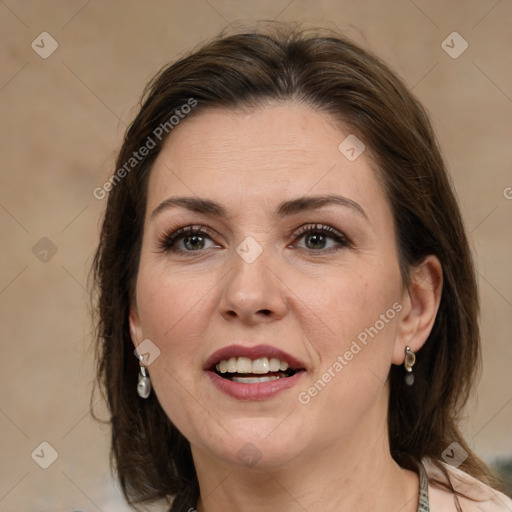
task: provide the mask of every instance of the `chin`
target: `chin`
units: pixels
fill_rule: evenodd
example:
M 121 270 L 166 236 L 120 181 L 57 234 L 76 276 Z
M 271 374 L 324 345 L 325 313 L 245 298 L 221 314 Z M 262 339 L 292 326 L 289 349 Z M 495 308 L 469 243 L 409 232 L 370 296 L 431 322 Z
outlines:
M 256 418 L 250 419 L 246 418 L 226 423 L 226 431 L 222 431 L 222 438 L 213 444 L 211 436 L 203 441 L 215 455 L 229 464 L 256 470 L 267 470 L 280 468 L 292 464 L 307 448 L 312 443 L 304 426 L 295 425 L 285 416 L 277 418 Z M 284 426 L 288 422 L 292 423 Z

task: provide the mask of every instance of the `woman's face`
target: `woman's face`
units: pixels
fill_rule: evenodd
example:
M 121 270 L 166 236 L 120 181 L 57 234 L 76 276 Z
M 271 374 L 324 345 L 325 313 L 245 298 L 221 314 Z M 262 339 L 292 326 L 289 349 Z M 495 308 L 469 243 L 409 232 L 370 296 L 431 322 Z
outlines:
M 388 392 L 386 381 L 391 364 L 403 361 L 403 345 L 399 340 L 402 303 L 406 298 L 400 275 L 391 210 L 365 151 L 359 156 L 351 138 L 339 147 L 351 132 L 343 131 L 329 118 L 306 106 L 289 103 L 257 108 L 249 112 L 209 109 L 175 127 L 152 169 L 148 187 L 147 208 L 136 294 L 130 317 L 136 345 L 148 338 L 153 355 L 148 368 L 154 391 L 169 418 L 191 443 L 194 459 L 268 467 L 284 467 L 291 461 L 307 460 L 323 450 L 360 450 L 385 435 Z M 172 238 L 177 229 L 193 227 L 202 232 L 182 233 Z M 296 372 L 284 372 L 285 363 Z

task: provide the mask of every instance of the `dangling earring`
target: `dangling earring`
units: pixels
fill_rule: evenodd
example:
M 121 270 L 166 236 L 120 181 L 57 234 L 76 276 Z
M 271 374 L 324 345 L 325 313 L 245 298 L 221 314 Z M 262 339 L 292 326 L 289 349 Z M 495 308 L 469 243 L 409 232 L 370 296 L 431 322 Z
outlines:
M 404 366 L 406 371 L 408 372 L 405 377 L 405 381 L 408 386 L 412 386 L 414 382 L 414 376 L 412 372 L 412 368 L 416 362 L 416 358 L 415 353 L 411 350 L 409 346 L 406 346 L 405 351 L 405 355 Z
M 139 357 L 140 372 L 138 376 L 138 380 L 137 389 L 138 394 L 141 398 L 146 399 L 149 397 L 152 388 L 151 383 L 146 367 L 142 364 L 143 358 L 142 354 Z

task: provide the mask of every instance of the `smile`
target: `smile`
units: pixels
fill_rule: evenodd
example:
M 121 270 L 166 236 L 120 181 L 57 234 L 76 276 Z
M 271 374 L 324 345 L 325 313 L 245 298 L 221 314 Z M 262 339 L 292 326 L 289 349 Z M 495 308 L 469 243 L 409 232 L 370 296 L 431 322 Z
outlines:
M 289 369 L 288 363 L 277 358 L 271 358 L 265 357 L 252 360 L 247 357 L 233 357 L 221 360 L 215 367 L 215 372 L 222 377 L 229 380 L 249 384 L 272 381 L 277 379 L 289 377 L 295 374 L 295 370 Z M 261 377 L 256 377 L 256 375 L 261 375 Z
M 266 345 L 261 345 L 253 347 L 247 347 L 239 345 L 233 345 L 218 351 L 210 357 L 204 368 L 215 386 L 224 393 L 234 398 L 245 400 L 261 400 L 269 398 L 284 390 L 294 386 L 305 372 L 304 365 L 298 360 L 276 348 Z

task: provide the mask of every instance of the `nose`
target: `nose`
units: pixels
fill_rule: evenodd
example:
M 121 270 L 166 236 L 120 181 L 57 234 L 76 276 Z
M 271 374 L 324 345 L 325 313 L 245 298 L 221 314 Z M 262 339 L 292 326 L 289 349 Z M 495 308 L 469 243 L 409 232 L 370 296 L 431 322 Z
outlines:
M 266 323 L 281 319 L 287 312 L 286 286 L 278 277 L 279 273 L 275 264 L 269 254 L 269 250 L 264 250 L 256 260 L 250 263 L 244 260 L 238 253 L 234 252 L 230 265 L 230 270 L 227 274 L 219 307 L 222 316 L 228 320 L 238 319 L 242 322 L 248 324 Z

